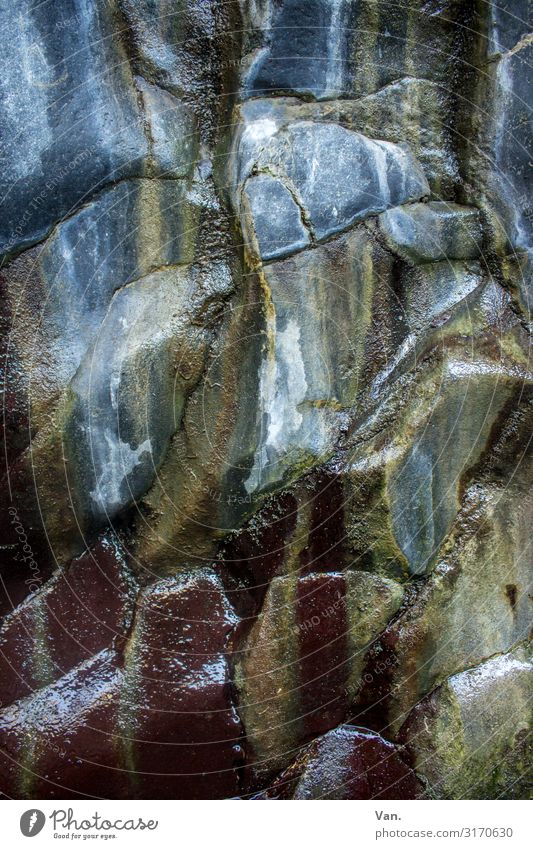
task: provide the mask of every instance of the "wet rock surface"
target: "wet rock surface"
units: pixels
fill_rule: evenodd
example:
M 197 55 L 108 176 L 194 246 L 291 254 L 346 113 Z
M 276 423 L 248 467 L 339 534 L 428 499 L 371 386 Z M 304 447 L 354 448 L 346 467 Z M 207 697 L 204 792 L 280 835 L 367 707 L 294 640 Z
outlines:
M 416 265 L 427 262 L 478 258 L 481 252 L 482 231 L 478 211 L 457 205 L 438 202 L 430 202 L 426 204 L 412 204 L 404 208 L 392 209 L 380 216 L 380 227 L 391 250 Z
M 0 793 L 17 798 L 356 799 L 530 798 L 533 584 L 530 552 L 532 392 L 530 317 L 532 226 L 530 190 L 532 24 L 526 3 L 300 0 L 67 3 L 25 1 L 4 10 L 5 70 L 1 102 L 0 345 L 5 446 L 0 503 Z
M 303 750 L 296 760 L 260 798 L 305 800 L 310 799 L 415 799 L 423 797 L 424 789 L 422 784 L 403 760 L 394 745 L 368 730 L 344 725 L 317 739 Z
M 399 736 L 413 760 L 414 767 L 427 783 L 428 793 L 434 798 L 522 798 L 531 780 L 531 745 L 529 732 L 531 721 L 531 653 L 524 648 L 489 660 L 479 666 L 453 676 L 415 707 L 402 728 Z
M 408 148 L 379 140 L 372 140 L 332 123 L 296 122 L 285 126 L 266 140 L 261 139 L 251 157 L 251 172 L 273 174 L 286 189 L 292 190 L 295 200 L 308 224 L 311 235 L 318 240 L 323 240 L 384 209 L 422 198 L 429 193 L 429 187 L 422 170 Z M 272 210 L 272 221 L 280 223 L 280 216 L 285 215 L 287 227 L 294 213 L 291 205 L 290 210 Z M 271 207 L 254 199 L 257 188 L 247 187 L 252 217 L 255 203 L 265 209 Z M 243 130 L 246 141 L 263 131 L 252 124 Z M 284 248 L 285 253 L 294 252 L 295 247 L 287 243 Z M 263 260 L 277 255 L 267 250 Z M 246 144 L 244 155 L 248 158 L 250 152 Z M 269 119 L 258 119 L 260 125 Z M 270 195 L 275 187 L 270 183 Z

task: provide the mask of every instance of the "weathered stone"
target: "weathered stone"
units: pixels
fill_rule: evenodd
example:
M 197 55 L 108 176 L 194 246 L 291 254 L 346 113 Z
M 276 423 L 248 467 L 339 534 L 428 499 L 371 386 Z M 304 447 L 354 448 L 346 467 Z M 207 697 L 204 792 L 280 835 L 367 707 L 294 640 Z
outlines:
M 266 174 L 262 174 L 247 180 L 244 189 L 249 210 L 245 207 L 245 231 L 254 233 L 258 243 L 260 258 L 265 261 L 286 256 L 306 247 L 310 241 L 309 235 L 302 221 L 301 212 L 290 192 L 281 182 Z M 249 243 L 253 241 L 253 234 L 247 238 Z M 247 222 L 248 214 L 251 219 Z
M 189 108 L 181 101 L 164 90 L 150 84 L 140 76 L 134 82 L 141 93 L 144 110 L 149 127 L 152 176 L 167 178 L 188 178 L 199 155 L 196 121 Z
M 481 228 L 478 210 L 444 202 L 431 202 L 427 204 L 412 204 L 391 209 L 381 215 L 379 219 L 380 228 L 390 248 L 404 258 L 416 263 L 433 262 L 441 260 L 475 259 L 481 254 Z
M 241 150 L 240 175 L 247 171 L 255 147 L 264 143 L 283 127 L 304 121 L 335 124 L 370 138 L 408 146 L 422 166 L 434 198 L 453 197 L 461 185 L 458 160 L 451 128 L 447 122 L 449 91 L 446 85 L 440 85 L 427 80 L 407 77 L 391 83 L 377 92 L 355 100 L 307 101 L 292 97 L 258 98 L 240 104 L 238 114 L 242 121 L 235 134 L 235 139 Z
M 237 669 L 237 683 L 240 694 L 240 710 L 256 764 L 252 771 L 257 776 L 272 775 L 286 764 L 299 745 L 336 726 L 346 714 L 347 708 L 358 689 L 365 650 L 401 605 L 402 588 L 393 582 L 364 572 L 334 572 L 273 578 L 260 615 L 247 638 Z
M 525 2 L 455 0 L 232 0 L 224 4 L 193 0 L 96 0 L 89 9 L 76 4 L 25 1 L 4 16 L 8 65 L 1 81 L 3 166 L 0 384 L 6 445 L 0 514 L 3 604 L 0 778 L 2 795 L 29 799 L 108 796 L 114 798 L 374 798 L 531 796 L 528 757 L 531 617 L 530 362 L 531 215 L 529 194 L 531 24 Z
M 227 109 L 233 99 L 237 81 L 236 74 L 239 62 L 240 22 L 236 13 L 236 2 L 214 5 L 201 0 L 185 0 L 171 6 L 150 0 L 121 0 L 120 4 L 134 56 L 132 62 L 134 71 L 188 104 L 198 119 L 200 137 L 205 144 L 214 145 L 225 130 Z
M 487 212 L 495 231 L 495 246 L 500 256 L 522 254 L 523 272 L 516 275 L 514 282 L 518 288 L 520 305 L 527 318 L 531 322 L 531 267 L 533 247 L 533 211 L 531 205 L 532 186 L 528 152 L 531 141 L 531 111 L 529 105 L 532 77 L 532 43 L 530 14 L 525 9 L 511 14 L 505 5 L 491 3 L 487 42 L 483 59 L 488 62 L 489 74 L 479 77 L 477 96 L 480 101 L 491 102 L 489 118 L 480 128 L 480 152 L 469 163 L 468 177 L 477 183 L 484 196 Z
M 56 407 L 54 418 L 38 435 L 20 461 L 25 476 L 32 477 L 37 469 L 36 489 L 41 507 L 28 506 L 28 515 L 39 508 L 50 540 L 69 557 L 80 550 L 79 527 L 94 533 L 148 490 L 174 433 L 179 428 L 186 398 L 201 376 L 211 332 L 210 325 L 233 286 L 230 270 L 221 262 L 210 266 L 161 270 L 119 289 L 113 297 L 97 336 Z M 66 475 L 69 481 L 73 511 L 65 517 L 57 492 Z M 157 321 L 157 333 L 150 327 L 153 320 Z
M 0 790 L 8 796 L 15 794 L 18 798 L 58 798 L 101 795 L 104 787 L 107 797 L 128 797 L 128 776 L 122 767 L 116 726 L 119 693 L 123 677 L 117 652 L 107 649 L 72 670 L 53 684 L 3 710 L 0 714 Z
M 177 270 L 173 272 L 159 272 L 120 290 L 112 302 L 93 349 L 80 367 L 71 387 L 75 401 L 68 428 L 78 476 L 88 487 L 88 506 L 95 519 L 102 521 L 111 518 L 127 504 L 135 500 L 147 490 L 165 453 L 172 435 L 179 426 L 191 377 L 201 372 L 205 341 L 203 334 L 191 326 L 191 314 L 198 285 L 197 276 Z M 178 373 L 185 357 L 185 348 L 187 357 L 185 379 Z M 225 282 L 231 287 L 231 278 Z M 156 334 L 151 322 L 155 322 Z
M 355 100 L 336 101 L 332 104 L 321 104 L 322 112 L 321 119 L 336 120 L 351 129 L 373 138 L 377 138 L 396 143 L 407 143 L 421 164 L 430 185 L 433 197 L 440 198 L 454 197 L 457 189 L 461 184 L 458 159 L 453 130 L 448 121 L 450 92 L 447 83 L 437 83 L 409 76 L 389 83 L 378 91 Z
M 330 3 L 317 0 L 304 3 L 299 0 L 288 0 L 277 9 L 270 3 L 268 25 L 273 28 L 270 34 L 271 46 L 260 51 L 252 64 L 247 85 L 247 94 L 255 96 L 281 91 L 296 92 L 317 97 L 334 97 L 342 94 L 343 58 L 340 52 L 340 40 L 343 36 L 346 23 L 341 15 L 344 6 L 350 6 L 339 0 L 334 0 Z M 314 25 L 309 26 L 310 19 Z
M 290 476 L 292 468 L 304 469 L 328 455 L 337 441 L 346 418 L 344 409 L 355 401 L 359 378 L 364 362 L 364 338 L 371 321 L 376 279 L 387 270 L 388 258 L 375 249 L 365 229 L 349 234 L 346 239 L 268 266 L 263 271 L 263 287 L 266 302 L 265 343 L 259 374 L 259 391 L 253 464 L 243 482 L 246 493 L 254 493 L 266 489 Z M 360 327 L 360 338 L 354 341 L 351 330 L 355 323 Z M 330 329 L 325 336 L 319 331 L 325 321 Z
M 528 639 L 530 633 L 533 589 L 531 563 L 527 543 L 532 517 L 532 500 L 528 489 L 531 461 L 523 447 L 523 436 L 530 426 L 526 408 L 515 412 L 493 435 L 493 444 L 478 472 L 478 481 L 467 487 L 461 508 L 450 534 L 442 548 L 438 563 L 429 580 L 414 587 L 403 611 L 381 637 L 374 655 L 367 658 L 367 669 L 372 670 L 378 662 L 383 662 L 383 672 L 358 697 L 357 721 L 378 729 L 387 728 L 389 735 L 396 730 L 416 703 L 449 676 L 479 664 L 488 657 L 507 652 L 515 645 Z
M 134 577 L 127 568 L 119 542 L 105 534 L 92 548 L 52 578 L 5 618 L 0 629 L 0 666 L 1 672 L 0 703 L 4 707 L 50 684 L 63 676 L 76 666 L 106 648 L 119 643 L 126 635 L 131 624 L 137 588 Z
M 344 725 L 319 738 L 304 749 L 293 763 L 260 798 L 273 799 L 396 799 L 414 799 L 423 797 L 424 787 L 402 759 L 395 747 L 378 735 L 366 729 Z
M 18 395 L 25 396 L 31 405 L 34 427 L 40 429 L 50 410 L 50 403 L 73 377 L 90 347 L 94 344 L 115 292 L 157 269 L 190 263 L 194 258 L 199 210 L 198 204 L 192 201 L 183 182 L 171 181 L 136 180 L 123 182 L 102 192 L 99 197 L 56 228 L 43 247 L 22 255 L 5 269 L 7 303 L 13 306 L 15 318 L 10 329 L 10 340 L 13 362 L 10 368 Z
M 260 352 L 258 343 L 262 327 L 261 303 L 264 297 L 256 277 L 252 275 L 244 281 L 240 277 L 237 291 L 225 303 L 213 297 L 207 300 L 205 317 L 200 313 L 197 319 L 203 325 L 207 319 L 216 331 L 218 317 L 223 312 L 218 333 L 213 333 L 209 354 L 201 379 L 188 396 L 181 427 L 176 433 L 152 487 L 143 499 L 141 507 L 153 517 L 150 523 L 140 522 L 137 529 L 139 557 L 159 574 L 176 574 L 176 551 L 186 563 L 215 557 L 218 542 L 241 522 L 243 514 L 251 511 L 254 500 L 240 485 L 243 475 L 248 476 L 248 465 L 254 448 L 257 382 Z M 194 380 L 197 372 L 184 368 L 182 376 Z M 238 398 L 248 398 L 251 404 L 238 402 Z
M 120 723 L 126 761 L 132 771 L 132 795 L 142 798 L 224 798 L 238 794 L 238 768 L 243 762 L 242 738 L 243 731 L 234 702 L 227 652 L 229 639 L 239 620 L 226 598 L 219 578 L 209 569 L 198 569 L 190 574 L 156 583 L 141 594 L 134 628 L 125 651 L 125 688 L 121 696 Z
M 502 53 L 511 50 L 519 43 L 521 39 L 533 30 L 533 17 L 531 7 L 527 0 L 499 0 L 499 2 L 490 2 L 489 7 L 490 40 L 488 48 L 489 54 Z
M 452 354 L 445 358 L 436 382 L 437 369 L 435 363 L 431 375 L 411 386 L 411 403 L 396 418 L 385 444 L 382 432 L 371 443 L 353 451 L 350 469 L 356 478 L 372 470 L 382 469 L 383 496 L 387 503 L 385 508 L 393 538 L 405 557 L 411 574 L 424 574 L 434 566 L 440 548 L 458 512 L 465 479 L 480 459 L 502 410 L 524 381 L 530 382 L 530 376 L 511 363 L 506 368 L 491 360 L 456 359 Z
M 455 3 L 451 0 L 431 6 L 431 13 L 422 12 L 417 0 L 404 0 L 393 5 L 384 1 L 362 0 L 286 0 L 282 3 L 267 2 L 260 5 L 241 1 L 248 25 L 258 31 L 254 42 L 251 34 L 250 54 L 247 58 L 248 72 L 245 79 L 244 92 L 246 96 L 260 96 L 283 93 L 297 93 L 305 97 L 334 98 L 360 96 L 377 90 L 408 72 L 413 76 L 446 81 L 448 76 L 461 65 L 461 51 L 457 44 L 456 30 L 459 20 L 464 25 L 474 14 L 466 3 Z
M 414 708 L 400 732 L 400 739 L 411 756 L 413 768 L 427 783 L 429 795 L 435 798 L 466 799 L 531 798 L 532 769 L 531 760 L 531 734 L 533 686 L 533 666 L 529 651 L 518 649 L 510 653 L 498 656 L 474 668 L 453 676 Z
M 495 303 L 499 298 L 504 303 L 505 295 L 500 288 L 490 284 L 484 286 L 484 277 L 481 265 L 475 261 L 467 262 L 449 261 L 431 262 L 415 267 L 408 265 L 403 268 L 401 277 L 402 293 L 401 304 L 408 335 L 400 347 L 399 354 L 404 357 L 410 345 L 413 349 L 417 341 L 425 342 L 431 335 L 428 330 L 438 324 L 444 327 L 448 321 L 450 328 L 454 325 L 453 317 L 463 317 L 463 330 L 473 332 L 482 325 L 482 318 L 475 315 L 480 306 L 485 308 L 485 324 L 494 323 L 494 317 L 490 320 L 487 307 L 491 298 Z M 398 363 L 393 360 L 391 364 L 394 371 Z M 502 313 L 502 303 L 498 311 Z
M 249 128 L 243 153 L 238 154 L 246 163 L 248 155 L 246 150 L 250 137 L 255 141 L 257 152 L 256 169 L 273 174 L 293 188 L 294 193 L 314 235 L 320 240 L 347 229 L 357 221 L 393 206 L 422 198 L 429 193 L 429 186 L 422 170 L 407 147 L 401 147 L 388 142 L 372 140 L 336 125 L 306 121 L 289 125 L 267 139 L 262 147 L 261 134 L 256 142 L 253 129 Z
M 82 204 L 108 183 L 144 173 L 147 144 L 133 80 L 122 42 L 116 29 L 117 3 L 99 2 L 79 8 L 64 0 L 36 5 L 28 0 L 16 5 L 5 5 L 4 36 L 10 52 L 1 81 L 3 109 L 2 114 L 3 158 L 1 190 L 3 201 L 2 228 L 0 232 L 0 254 L 11 253 L 42 239 L 56 222 Z
M 228 661 L 228 641 L 238 621 L 218 578 L 211 570 L 200 570 L 189 576 L 157 583 L 141 593 L 132 631 L 124 645 L 124 659 L 113 650 L 103 650 L 50 685 L 0 712 L 0 738 L 2 742 L 2 792 L 11 788 L 23 797 L 37 793 L 42 797 L 83 794 L 109 771 L 105 792 L 109 797 L 154 796 L 161 798 L 192 798 L 236 796 L 237 792 L 237 769 L 243 758 L 241 725 L 233 702 Z

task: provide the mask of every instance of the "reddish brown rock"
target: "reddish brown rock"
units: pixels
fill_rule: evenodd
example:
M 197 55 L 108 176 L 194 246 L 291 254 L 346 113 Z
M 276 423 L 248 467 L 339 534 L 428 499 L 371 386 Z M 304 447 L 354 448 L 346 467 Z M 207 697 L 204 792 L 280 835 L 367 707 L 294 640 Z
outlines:
M 344 521 L 345 499 L 342 477 L 324 469 L 310 476 L 313 490 L 306 499 L 300 498 L 309 514 L 309 527 L 307 541 L 300 553 L 300 561 L 303 573 L 337 571 L 347 563 L 347 541 Z
M 344 523 L 345 498 L 342 479 L 325 466 L 306 475 L 288 490 L 270 498 L 242 528 L 231 536 L 224 546 L 222 555 L 225 566 L 247 586 L 235 592 L 236 602 L 258 614 L 271 579 L 298 570 L 304 575 L 316 572 L 338 572 L 349 564 Z
M 230 537 L 223 549 L 223 559 L 225 567 L 233 575 L 238 576 L 240 586 L 234 589 L 231 596 L 238 608 L 253 613 L 258 613 L 272 578 L 284 572 L 288 545 L 292 538 L 297 523 L 298 511 L 298 504 L 293 494 L 285 492 L 271 499 L 237 532 Z
M 236 681 L 240 694 L 239 708 L 247 732 L 248 752 L 247 788 L 254 788 L 271 779 L 272 775 L 287 766 L 298 747 L 342 722 L 359 687 L 365 652 L 401 604 L 403 590 L 397 583 L 369 573 L 351 571 L 344 573 L 317 573 L 300 577 L 296 575 L 273 578 L 261 613 L 242 646 L 242 654 L 237 658 Z
M 295 602 L 295 617 L 298 640 L 298 693 L 304 739 L 310 739 L 342 722 L 348 706 L 348 682 L 350 671 L 350 653 L 346 590 L 347 581 L 343 574 L 311 575 L 298 581 Z
M 5 706 L 58 679 L 78 665 L 125 636 L 131 623 L 137 586 L 127 567 L 119 542 L 113 534 L 104 534 L 92 547 L 63 570 L 57 573 L 40 589 L 35 592 L 5 619 L 0 630 L 0 703 Z
M 22 798 L 127 797 L 129 777 L 122 767 L 120 745 L 116 730 L 119 691 L 122 680 L 119 657 L 115 651 L 107 649 L 74 669 L 58 681 L 4 710 L 0 715 L 0 790 L 8 797 Z
M 368 730 L 344 725 L 315 740 L 304 749 L 295 761 L 260 798 L 269 799 L 332 799 L 341 800 L 380 799 L 385 800 L 422 798 L 423 787 L 412 771 L 402 759 L 396 747 L 378 735 Z
M 126 683 L 121 705 L 120 724 L 127 763 L 135 770 L 132 792 L 142 798 L 223 798 L 238 795 L 238 769 L 243 760 L 243 731 L 234 703 L 226 650 L 228 641 L 239 619 L 224 595 L 221 583 L 213 571 L 204 569 L 179 577 L 162 580 L 143 592 L 140 599 L 134 628 L 126 650 Z
M 186 576 L 160 581 L 142 592 L 138 603 L 134 628 L 121 653 L 107 648 L 38 692 L 21 699 L 0 713 L 0 746 L 3 750 L 1 789 L 7 795 L 18 797 L 67 798 L 83 794 L 113 798 L 220 798 L 239 795 L 239 769 L 243 761 L 243 730 L 235 707 L 228 663 L 229 641 L 239 620 L 224 594 L 219 579 L 213 571 L 205 569 Z M 69 643 L 62 646 L 65 658 L 75 657 Z

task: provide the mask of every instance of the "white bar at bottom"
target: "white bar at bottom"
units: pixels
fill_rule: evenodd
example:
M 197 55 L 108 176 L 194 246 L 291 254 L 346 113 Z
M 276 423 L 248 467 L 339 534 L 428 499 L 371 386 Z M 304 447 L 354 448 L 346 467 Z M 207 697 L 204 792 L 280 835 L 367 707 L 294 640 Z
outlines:
M 498 847 L 533 847 L 532 824 L 533 804 L 527 801 L 406 801 L 390 802 L 356 801 L 257 802 L 225 801 L 102 801 L 98 800 L 42 801 L 12 801 L 2 802 L 2 843 L 7 847 L 22 845 L 40 847 L 67 845 L 128 846 L 224 849 L 356 849 L 399 847 Z M 21 830 L 21 816 L 27 831 L 30 818 L 40 832 L 26 837 Z M 35 844 L 28 843 L 34 836 Z

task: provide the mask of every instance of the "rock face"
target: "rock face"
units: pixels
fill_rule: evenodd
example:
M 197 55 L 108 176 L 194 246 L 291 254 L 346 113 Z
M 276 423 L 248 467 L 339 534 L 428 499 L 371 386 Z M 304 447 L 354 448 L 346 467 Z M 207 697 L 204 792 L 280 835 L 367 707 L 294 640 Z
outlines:
M 340 726 L 303 749 L 293 764 L 258 798 L 303 800 L 308 799 L 423 799 L 424 787 L 405 763 L 393 745 L 371 731 L 347 726 Z
M 522 649 L 490 659 L 478 667 L 454 675 L 415 707 L 400 732 L 400 738 L 412 756 L 416 770 L 426 780 L 429 794 L 435 798 L 523 798 L 531 781 L 531 743 L 530 736 L 532 683 L 530 653 Z
M 408 150 L 389 142 L 375 141 L 331 123 L 295 122 L 281 128 L 265 142 L 261 135 L 261 127 L 268 119 L 260 118 L 245 124 L 243 133 L 244 149 L 238 149 L 236 155 L 240 183 L 236 187 L 237 199 L 244 191 L 243 230 L 253 244 L 254 229 L 259 245 L 259 258 L 266 260 L 292 253 L 299 247 L 305 247 L 309 239 L 299 246 L 304 234 L 293 232 L 295 211 L 300 210 L 301 218 L 308 223 L 309 237 L 315 241 L 321 241 L 351 227 L 356 222 L 382 210 L 415 200 L 429 193 L 429 187 L 421 168 Z M 248 181 L 238 166 L 244 158 L 250 164 L 251 172 L 259 174 Z M 260 141 L 255 150 L 249 140 L 258 136 Z M 253 212 L 258 210 L 257 222 Z M 281 239 L 284 231 L 287 239 Z M 286 193 L 293 199 L 291 204 Z M 276 175 L 276 180 L 268 174 Z
M 531 4 L 365 0 L 95 1 L 4 4 L 1 129 L 0 322 L 5 447 L 1 486 L 0 793 L 15 798 L 366 799 L 530 798 L 533 576 L 530 549 L 533 374 L 529 352 L 533 235 L 531 204 Z

